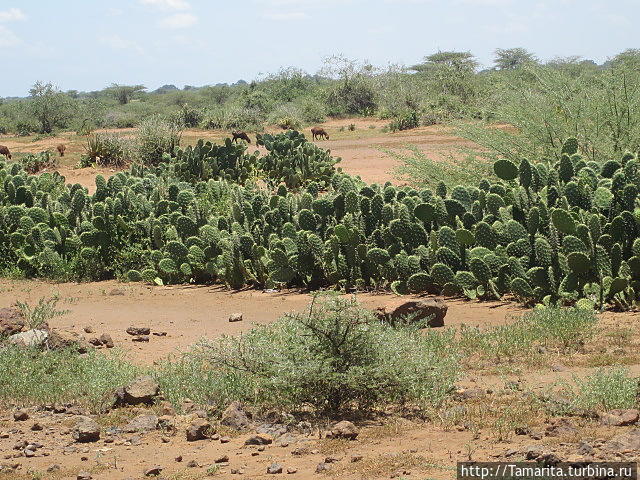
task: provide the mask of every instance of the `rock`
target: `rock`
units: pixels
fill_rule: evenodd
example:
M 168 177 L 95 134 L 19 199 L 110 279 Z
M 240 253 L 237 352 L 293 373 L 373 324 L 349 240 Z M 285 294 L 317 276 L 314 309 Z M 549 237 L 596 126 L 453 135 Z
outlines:
M 563 461 L 562 460 L 557 454 L 550 452 L 545 452 L 537 458 L 537 461 L 542 463 L 545 466 L 553 466 L 558 464 Z
M 141 433 L 146 432 L 153 431 L 157 429 L 159 424 L 159 418 L 155 415 L 139 415 L 132 419 L 128 424 L 123 427 L 123 431 L 127 433 Z
M 85 326 L 83 329 L 84 332 L 88 334 L 90 334 L 94 332 L 93 327 L 89 326 Z
M 93 476 L 92 478 L 91 474 L 85 471 L 82 471 L 78 473 L 76 477 L 76 480 L 92 480 Z
M 429 327 L 440 327 L 444 326 L 444 319 L 447 313 L 448 307 L 445 301 L 439 298 L 434 298 L 415 300 L 408 300 L 399 298 L 390 301 L 383 306 L 377 308 L 374 313 L 382 320 L 392 323 L 404 322 L 408 320 L 413 323 L 421 322 L 426 320 Z
M 461 400 L 466 400 L 480 398 L 485 396 L 485 390 L 475 387 L 477 388 L 472 388 L 464 389 L 466 388 L 461 388 L 456 391 L 456 397 Z
M 615 436 L 610 441 L 605 444 L 606 449 L 612 452 L 619 452 L 640 451 L 640 429 L 637 428 Z
M 83 416 L 78 416 L 76 422 L 73 432 L 73 436 L 76 442 L 82 443 L 97 442 L 100 438 L 100 429 L 97 423 L 89 417 Z
M 46 470 L 47 472 L 52 473 L 60 471 L 61 468 L 60 465 L 56 464 L 51 464 Z
M 605 412 L 599 415 L 601 424 L 609 426 L 628 426 L 637 423 L 640 416 L 640 411 L 636 409 L 617 409 Z
M 354 440 L 358 437 L 359 432 L 357 428 L 352 422 L 346 421 L 342 421 L 333 426 L 333 427 L 328 434 L 328 438 L 341 439 L 345 439 Z
M 22 331 L 26 324 L 25 320 L 20 310 L 13 308 L 0 308 L 0 337 L 10 336 Z
M 286 471 L 287 474 L 293 474 L 297 473 L 297 469 L 293 467 L 288 467 Z
M 565 418 L 559 418 L 553 420 L 551 424 L 546 428 L 545 432 L 546 436 L 560 436 L 573 434 L 577 432 L 576 428 L 571 421 Z
M 230 442 L 231 441 L 230 437 L 226 436 L 224 436 L 220 438 L 220 443 L 225 444 Z
M 127 333 L 132 336 L 150 335 L 150 328 L 148 327 L 135 327 L 131 326 L 126 329 L 126 333 Z
M 232 402 L 225 410 L 222 414 L 220 422 L 222 425 L 227 426 L 239 431 L 244 430 L 251 426 L 251 415 L 244 408 L 240 402 Z
M 29 415 L 27 411 L 22 409 L 13 413 L 13 417 L 15 421 L 25 421 L 29 419 Z
M 125 294 L 124 290 L 116 288 L 113 288 L 109 293 L 109 295 L 114 296 L 124 296 Z
M 350 460 L 351 462 L 352 463 L 356 463 L 362 460 L 363 459 L 363 455 L 359 454 L 356 454 L 352 455 Z
M 191 442 L 206 439 L 211 429 L 211 424 L 205 419 L 198 418 L 193 421 L 186 431 L 186 439 Z
M 165 416 L 175 416 L 176 412 L 173 406 L 170 402 L 165 400 L 161 402 L 160 406 L 162 415 Z
M 227 455 L 222 455 L 214 460 L 214 463 L 218 464 L 221 463 L 225 463 L 229 462 L 229 456 Z
M 554 372 L 563 372 L 568 370 L 569 369 L 565 366 L 561 364 L 555 364 L 551 366 L 551 370 Z
M 159 384 L 150 376 L 143 376 L 137 378 L 128 385 L 119 389 L 116 393 L 116 405 L 128 405 L 151 404 L 159 393 Z
M 542 447 L 537 445 L 531 445 L 524 450 L 524 455 L 527 460 L 534 460 L 538 458 L 542 455 L 543 455 L 544 451 Z
M 265 423 L 256 428 L 256 433 L 263 434 L 267 434 L 274 438 L 280 437 L 284 435 L 288 432 L 288 428 L 286 425 L 274 423 Z
M 174 460 L 179 463 L 183 461 L 183 457 L 182 455 L 178 455 Z
M 336 463 L 340 461 L 340 458 L 329 456 L 325 458 L 324 463 L 328 463 L 328 464 L 332 463 Z
M 279 474 L 283 472 L 283 466 L 277 463 L 274 463 L 267 467 L 267 469 L 266 473 L 269 474 Z
M 154 466 L 144 471 L 144 476 L 158 476 L 162 472 L 163 468 L 159 466 Z
M 40 423 L 36 422 L 31 426 L 31 430 L 34 431 L 41 431 L 43 430 L 43 426 Z
M 273 439 L 270 435 L 266 434 L 258 434 L 253 436 L 252 436 L 245 441 L 245 445 L 268 445 L 273 443 Z
M 158 423 L 156 428 L 161 429 L 167 432 L 170 431 L 175 431 L 175 424 L 174 419 L 172 416 L 168 415 L 162 415 L 162 416 L 158 418 Z
M 147 343 L 151 340 L 150 339 L 148 335 L 139 335 L 132 338 L 133 343 L 134 342 Z
M 43 330 L 33 329 L 11 335 L 8 339 L 9 343 L 26 347 L 39 347 L 45 344 L 49 336 L 49 332 Z
M 154 336 L 163 337 L 167 336 L 167 332 L 165 331 L 160 331 L 158 332 L 154 332 L 152 333 Z
M 99 338 L 101 344 L 107 348 L 114 348 L 114 342 L 112 338 L 109 334 L 105 333 L 103 333 Z
M 318 473 L 326 472 L 326 471 L 330 470 L 331 466 L 323 462 L 322 462 L 317 465 L 315 472 Z
M 80 353 L 86 353 L 91 347 L 89 343 L 86 339 L 75 332 L 67 330 L 60 330 L 56 329 L 49 332 L 49 337 L 46 343 L 49 348 L 53 350 L 66 349 L 71 348 Z
M 241 322 L 243 319 L 243 314 L 241 313 L 232 313 L 229 317 L 229 322 Z
M 88 343 L 96 347 L 102 346 L 102 343 L 100 339 L 96 337 L 95 337 L 88 339 Z

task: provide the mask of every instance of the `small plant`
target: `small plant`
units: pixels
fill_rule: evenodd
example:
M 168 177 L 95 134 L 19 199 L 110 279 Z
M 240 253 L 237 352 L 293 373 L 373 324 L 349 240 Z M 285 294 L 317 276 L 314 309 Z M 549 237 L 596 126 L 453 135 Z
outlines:
M 35 174 L 47 169 L 55 169 L 57 165 L 57 158 L 51 155 L 49 151 L 44 151 L 37 154 L 28 154 L 20 158 L 20 161 L 27 172 L 31 174 Z
M 420 334 L 412 327 L 394 327 L 377 321 L 371 313 L 352 300 L 340 298 L 314 300 L 307 313 L 288 314 L 273 324 L 257 327 L 241 336 L 226 336 L 216 341 L 205 341 L 179 363 L 166 365 L 159 376 L 163 391 L 174 402 L 186 395 L 198 402 L 224 405 L 233 400 L 245 401 L 261 408 L 313 409 L 319 413 L 333 413 L 355 409 L 363 413 L 370 412 L 377 406 L 407 402 L 433 406 L 439 405 L 450 390 L 458 374 L 457 355 L 451 351 L 452 333 L 427 332 Z
M 602 368 L 586 378 L 574 377 L 575 386 L 565 384 L 562 388 L 563 396 L 570 399 L 570 409 L 574 411 L 578 410 L 594 412 L 636 407 L 638 391 L 638 379 L 630 376 L 628 370 L 621 368 Z
M 85 154 L 81 160 L 81 166 L 84 167 L 94 164 L 103 167 L 109 166 L 119 168 L 123 167 L 132 159 L 132 153 L 131 142 L 123 136 L 114 134 L 96 134 L 89 138 L 85 147 Z
M 32 306 L 24 302 L 17 301 L 16 303 L 26 321 L 27 327 L 30 329 L 41 329 L 42 327 L 47 325 L 48 321 L 56 317 L 69 313 L 69 310 L 57 310 L 56 308 L 57 304 L 60 299 L 59 296 L 54 296 L 46 300 L 44 297 L 40 298 L 37 305 Z
M 356 125 L 352 123 L 350 124 L 349 124 L 347 128 L 348 128 L 348 131 L 355 131 L 356 129 Z
M 159 117 L 152 117 L 142 122 L 139 126 L 136 141 L 138 158 L 144 165 L 156 165 L 165 160 L 165 155 L 173 156 L 177 147 L 179 146 L 182 132 L 182 128 L 178 123 L 165 120 Z
M 406 130 L 416 128 L 419 126 L 419 119 L 417 111 L 410 111 L 396 117 L 389 125 L 390 130 L 393 132 Z

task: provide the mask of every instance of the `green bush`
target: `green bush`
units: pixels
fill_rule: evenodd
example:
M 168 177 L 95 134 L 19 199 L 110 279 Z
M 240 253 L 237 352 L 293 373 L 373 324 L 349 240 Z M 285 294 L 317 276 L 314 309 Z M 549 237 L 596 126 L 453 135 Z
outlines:
M 127 137 L 123 135 L 110 133 L 98 133 L 88 138 L 85 148 L 85 153 L 81 160 L 81 166 L 87 166 L 94 164 L 104 167 L 111 167 L 122 168 L 134 158 L 134 154 L 132 141 Z
M 616 409 L 636 408 L 639 391 L 638 386 L 638 379 L 631 377 L 625 368 L 603 368 L 584 378 L 574 377 L 574 385 L 564 383 L 561 389 L 563 396 L 569 399 L 568 413 L 575 413 L 581 411 L 586 411 L 594 413 Z
M 3 367 L 0 371 L 0 405 L 6 408 L 14 406 L 46 405 L 72 403 L 85 406 L 94 412 L 100 412 L 112 405 L 114 390 L 134 379 L 138 369 L 115 354 L 105 355 L 93 352 L 80 356 L 74 351 L 59 350 L 51 351 L 42 351 L 13 346 L 4 346 L 0 351 L 0 363 Z
M 419 117 L 417 111 L 410 111 L 402 114 L 397 117 L 391 122 L 389 126 L 390 130 L 394 132 L 416 128 L 419 126 Z
M 156 165 L 165 159 L 165 155 L 173 156 L 180 143 L 182 127 L 177 123 L 157 117 L 151 117 L 140 124 L 137 131 L 136 140 L 137 156 L 140 162 L 146 165 Z
M 365 414 L 376 408 L 392 404 L 415 403 L 425 406 L 438 406 L 453 386 L 459 372 L 457 357 L 451 352 L 452 334 L 432 331 L 422 333 L 407 327 L 396 329 L 375 319 L 370 312 L 362 308 L 353 300 L 334 298 L 312 303 L 309 312 L 287 315 L 273 324 L 257 327 L 238 337 L 225 337 L 216 341 L 204 341 L 180 362 L 165 365 L 159 376 L 164 394 L 175 402 L 187 395 L 196 401 L 224 408 L 230 401 L 239 400 L 264 409 L 273 408 L 295 410 L 312 408 L 319 413 L 336 413 L 354 409 Z
M 55 169 L 57 165 L 57 159 L 55 155 L 52 156 L 49 151 L 44 151 L 37 154 L 27 154 L 20 157 L 20 161 L 26 171 L 31 174 L 35 174 L 40 172 L 45 169 Z

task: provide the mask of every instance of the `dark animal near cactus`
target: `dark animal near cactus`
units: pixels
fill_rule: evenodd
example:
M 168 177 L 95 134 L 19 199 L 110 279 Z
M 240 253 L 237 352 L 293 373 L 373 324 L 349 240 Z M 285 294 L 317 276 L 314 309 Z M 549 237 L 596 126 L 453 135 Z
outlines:
M 245 140 L 248 144 L 249 142 L 250 145 L 251 141 L 248 135 L 244 132 L 238 131 L 234 131 L 233 133 L 232 131 L 233 140 L 236 144 L 238 139 L 240 139 Z
M 13 158 L 12 157 L 12 156 L 8 148 L 9 147 L 3 146 L 5 145 L 0 145 L 0 155 L 4 155 L 9 159 Z
M 56 148 L 61 158 L 62 156 L 63 158 L 66 148 L 67 147 L 63 144 L 58 144 Z
M 326 131 L 322 128 L 318 127 L 315 127 L 311 129 L 313 140 L 315 140 L 318 138 L 323 138 L 327 140 L 329 140 L 329 136 Z

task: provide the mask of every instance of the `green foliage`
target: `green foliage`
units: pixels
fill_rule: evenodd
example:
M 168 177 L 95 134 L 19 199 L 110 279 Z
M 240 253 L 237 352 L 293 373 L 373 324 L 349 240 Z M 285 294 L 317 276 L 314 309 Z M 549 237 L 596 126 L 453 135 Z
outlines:
M 0 363 L 5 367 L 0 370 L 0 403 L 6 408 L 17 405 L 47 405 L 71 403 L 85 406 L 95 413 L 101 412 L 113 405 L 113 391 L 132 380 L 137 372 L 137 368 L 126 362 L 117 355 L 104 355 L 92 351 L 80 356 L 73 350 L 56 350 L 46 351 L 27 349 L 15 346 L 4 346 L 0 351 Z
M 433 332 L 417 335 L 415 329 L 405 326 L 395 328 L 376 320 L 371 313 L 352 300 L 334 298 L 312 303 L 309 312 L 286 315 L 274 324 L 256 327 L 243 335 L 203 342 L 177 365 L 167 364 L 159 376 L 163 391 L 170 399 L 182 397 L 187 394 L 195 401 L 222 407 L 232 400 L 248 402 L 262 408 L 285 408 L 299 411 L 313 406 L 318 413 L 334 413 L 355 410 L 367 414 L 375 408 L 389 404 L 406 403 L 435 406 L 441 404 L 457 377 L 459 369 L 456 354 L 452 352 L 453 334 Z

